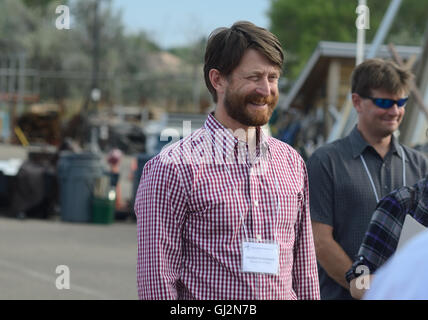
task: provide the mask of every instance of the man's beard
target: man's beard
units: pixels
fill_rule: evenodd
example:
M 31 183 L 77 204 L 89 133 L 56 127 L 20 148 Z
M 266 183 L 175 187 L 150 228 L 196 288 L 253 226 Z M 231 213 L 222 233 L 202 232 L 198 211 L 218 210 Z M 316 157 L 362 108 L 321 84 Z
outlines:
M 227 114 L 233 119 L 242 124 L 246 126 L 254 127 L 261 126 L 265 125 L 269 120 L 276 105 L 278 100 L 278 95 L 270 95 L 267 97 L 262 96 L 256 93 L 252 93 L 247 95 L 240 95 L 240 94 L 231 92 L 227 88 L 224 100 L 224 104 Z M 252 103 L 261 105 L 266 104 L 268 108 L 261 111 L 253 110 L 253 112 L 249 112 L 250 107 L 247 105 Z

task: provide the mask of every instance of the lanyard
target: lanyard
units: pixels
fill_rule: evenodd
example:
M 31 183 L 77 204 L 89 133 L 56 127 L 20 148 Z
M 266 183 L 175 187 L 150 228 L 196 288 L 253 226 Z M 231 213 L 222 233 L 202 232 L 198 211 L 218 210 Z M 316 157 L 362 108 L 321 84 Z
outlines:
M 375 196 L 376 198 L 376 203 L 380 202 L 379 201 L 379 198 L 371 175 L 369 171 L 363 156 L 364 155 L 360 154 L 360 158 L 362 162 L 369 179 Z M 403 186 L 406 186 L 406 181 L 405 162 L 405 156 L 403 148 L 400 146 L 402 157 L 402 168 L 403 182 Z
M 273 219 L 274 231 L 274 241 L 276 241 L 277 237 L 277 232 L 278 218 L 280 201 L 279 198 L 279 184 L 276 176 L 274 172 L 270 161 L 269 163 L 269 167 L 271 168 L 275 181 L 275 192 L 277 196 L 277 201 L 276 216 L 274 221 Z M 222 161 L 226 169 L 227 173 L 229 177 L 236 197 L 237 203 L 239 209 L 239 197 L 238 192 L 232 178 L 231 172 L 227 166 L 226 162 Z M 243 210 L 242 212 L 240 209 L 241 213 L 240 215 L 242 226 L 243 224 L 246 241 L 250 240 L 249 239 L 247 229 L 244 220 Z M 215 143 L 213 140 L 215 147 L 215 148 L 223 154 L 223 153 Z M 251 170 L 250 173 L 251 175 Z

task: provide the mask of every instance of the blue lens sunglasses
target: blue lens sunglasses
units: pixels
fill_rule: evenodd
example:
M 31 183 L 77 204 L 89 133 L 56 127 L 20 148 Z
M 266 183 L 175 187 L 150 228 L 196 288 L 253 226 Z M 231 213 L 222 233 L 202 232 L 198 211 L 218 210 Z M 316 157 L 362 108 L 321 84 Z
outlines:
M 368 97 L 362 96 L 361 97 L 365 99 L 369 99 L 377 106 L 383 109 L 387 109 L 391 108 L 394 104 L 397 104 L 398 107 L 404 107 L 406 104 L 408 100 L 408 97 L 397 100 L 382 98 L 377 98 L 366 96 Z

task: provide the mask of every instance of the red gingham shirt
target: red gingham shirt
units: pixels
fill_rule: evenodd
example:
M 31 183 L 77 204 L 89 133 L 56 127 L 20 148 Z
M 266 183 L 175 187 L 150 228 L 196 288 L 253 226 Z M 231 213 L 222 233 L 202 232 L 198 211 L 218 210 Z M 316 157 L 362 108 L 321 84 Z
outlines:
M 296 151 L 286 144 L 263 134 L 262 130 L 257 130 L 258 147 L 254 159 L 249 159 L 246 143 L 238 140 L 215 119 L 213 115 L 209 115 L 204 127 L 165 149 L 145 165 L 136 198 L 135 211 L 137 216 L 138 239 L 137 276 L 139 299 L 210 299 L 223 300 L 246 299 L 320 299 L 315 251 L 313 241 L 308 202 L 308 182 L 305 164 Z M 242 242 L 246 240 L 246 231 L 248 238 L 276 241 L 279 245 L 279 275 L 242 272 Z

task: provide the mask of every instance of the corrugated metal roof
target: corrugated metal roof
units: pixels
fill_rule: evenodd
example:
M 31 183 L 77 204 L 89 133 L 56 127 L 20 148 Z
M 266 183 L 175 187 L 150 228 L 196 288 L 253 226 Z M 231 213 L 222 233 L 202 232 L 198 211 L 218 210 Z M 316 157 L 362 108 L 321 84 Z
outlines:
M 316 50 L 320 51 L 322 56 L 337 57 L 347 57 L 354 58 L 356 55 L 356 43 L 333 42 L 325 41 L 320 41 Z M 407 58 L 414 54 L 419 55 L 422 50 L 420 47 L 414 46 L 395 46 L 397 51 L 403 58 Z M 378 52 L 378 57 L 385 58 L 390 58 L 391 56 L 387 45 L 382 45 Z M 369 52 L 371 45 L 367 44 L 365 47 L 365 55 Z
M 320 41 L 317 47 L 310 58 L 286 97 L 283 103 L 278 106 L 281 109 L 288 109 L 290 104 L 294 99 L 311 72 L 315 65 L 321 57 L 342 58 L 356 58 L 356 43 Z M 419 56 L 422 51 L 422 47 L 412 46 L 395 46 L 398 53 L 402 58 L 406 59 L 413 55 Z M 382 45 L 378 51 L 377 57 L 381 58 L 392 58 L 387 45 Z M 369 52 L 371 45 L 367 44 L 365 47 L 365 56 Z

